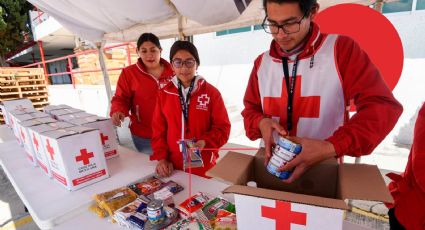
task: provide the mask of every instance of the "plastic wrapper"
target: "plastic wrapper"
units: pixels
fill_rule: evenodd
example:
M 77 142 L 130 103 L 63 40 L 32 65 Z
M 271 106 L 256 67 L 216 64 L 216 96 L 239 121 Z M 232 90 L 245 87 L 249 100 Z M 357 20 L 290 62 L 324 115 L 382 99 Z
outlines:
M 133 201 L 137 198 L 137 194 L 130 189 L 128 188 L 120 188 L 111 191 L 95 195 L 94 198 L 100 208 L 108 212 L 109 216 L 113 216 L 114 212 L 124 206 Z
M 227 210 L 219 209 L 217 213 L 216 219 L 214 220 L 213 225 L 213 229 L 216 230 L 235 230 L 237 229 L 236 214 L 228 211 Z
M 212 229 L 211 225 L 207 222 L 202 221 L 194 218 L 189 218 L 187 219 L 182 219 L 171 225 L 166 228 L 166 230 L 212 230 Z
M 164 182 L 157 178 L 153 177 L 149 178 L 148 178 L 143 181 L 137 182 L 128 186 L 129 188 L 139 195 L 142 195 L 147 196 L 160 189 L 164 183 Z
M 89 210 L 97 214 L 100 218 L 104 218 L 108 216 L 109 215 L 107 211 L 101 208 L 96 204 L 94 204 L 89 207 Z
M 216 216 L 219 209 L 222 209 L 235 213 L 235 205 L 230 202 L 226 200 L 221 197 L 216 197 L 205 204 L 202 209 L 203 212 L 208 219 L 208 220 L 212 220 L 215 219 Z
M 201 210 L 204 205 L 205 204 L 209 201 L 209 197 L 201 192 L 198 192 L 198 193 L 187 199 L 180 204 L 177 208 L 179 212 L 183 219 L 184 218 L 191 217 L 196 211 Z
M 193 168 L 204 167 L 204 165 L 201 154 L 201 150 L 199 148 L 195 148 L 194 144 L 196 143 L 196 140 L 188 139 L 184 139 L 186 140 L 181 140 L 179 144 L 180 146 L 181 151 L 183 155 L 183 169 L 185 170 L 189 168 Z

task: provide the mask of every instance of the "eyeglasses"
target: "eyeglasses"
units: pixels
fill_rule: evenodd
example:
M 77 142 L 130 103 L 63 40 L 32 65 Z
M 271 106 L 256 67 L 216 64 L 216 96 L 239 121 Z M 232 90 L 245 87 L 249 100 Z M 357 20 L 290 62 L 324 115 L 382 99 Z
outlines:
M 188 59 L 184 61 L 182 59 L 176 58 L 178 59 L 173 59 L 172 61 L 172 65 L 176 68 L 182 68 L 184 64 L 187 68 L 191 68 L 195 66 L 196 62 L 196 60 L 194 59 Z
M 289 34 L 296 33 L 300 31 L 300 25 L 303 20 L 305 17 L 305 15 L 303 15 L 303 17 L 298 21 L 294 22 L 290 22 L 279 25 L 275 23 L 271 23 L 266 20 L 269 18 L 265 17 L 262 24 L 262 26 L 263 28 L 266 33 L 274 34 L 278 34 L 281 28 L 284 33 Z

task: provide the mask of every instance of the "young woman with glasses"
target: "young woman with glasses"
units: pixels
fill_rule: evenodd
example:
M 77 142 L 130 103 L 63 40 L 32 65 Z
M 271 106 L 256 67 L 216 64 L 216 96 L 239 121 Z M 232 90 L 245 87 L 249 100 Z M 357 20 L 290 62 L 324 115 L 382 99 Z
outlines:
M 151 33 L 144 33 L 139 38 L 137 42 L 137 52 L 140 57 L 136 63 L 123 69 L 119 77 L 116 92 L 111 102 L 111 110 L 110 115 L 115 126 L 120 126 L 125 117 L 130 116 L 130 123 L 129 125 L 133 141 L 138 151 L 150 155 L 152 151 L 151 147 L 152 127 L 151 128 L 153 110 L 155 108 L 158 91 L 166 85 L 171 79 L 173 72 L 170 64 L 165 60 L 161 58 L 161 53 L 162 49 L 158 37 Z
M 154 114 L 154 119 L 152 123 L 153 131 L 152 143 L 153 153 L 150 160 L 158 160 L 156 171 L 160 176 L 169 176 L 174 169 L 184 170 L 182 153 L 179 144 L 181 140 L 194 140 L 194 147 L 201 149 L 201 154 L 203 163 L 203 167 L 192 168 L 190 172 L 205 177 L 205 172 L 215 165 L 218 154 L 218 149 L 228 141 L 231 126 L 223 100 L 219 91 L 202 77 L 196 74 L 200 61 L 196 47 L 191 43 L 187 41 L 176 41 L 171 48 L 170 54 L 170 58 L 175 75 L 170 83 L 159 93 Z

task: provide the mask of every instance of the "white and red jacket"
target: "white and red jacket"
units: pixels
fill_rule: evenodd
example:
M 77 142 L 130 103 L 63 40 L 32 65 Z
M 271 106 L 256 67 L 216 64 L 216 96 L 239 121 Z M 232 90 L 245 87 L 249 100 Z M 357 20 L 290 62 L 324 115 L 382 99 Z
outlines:
M 400 175 L 393 173 L 386 174 L 393 180 L 388 187 L 394 199 L 394 205 L 389 205 L 389 207 L 394 207 L 395 215 L 398 221 L 405 229 L 412 230 L 421 230 L 425 229 L 425 104 L 423 104 L 419 112 L 414 129 L 414 137 L 405 172 Z
M 190 96 L 188 119 L 188 123 L 184 122 L 184 117 L 182 111 L 178 89 L 177 77 L 173 77 L 172 81 L 159 93 L 152 123 L 153 133 L 152 141 L 153 155 L 149 158 L 152 160 L 159 160 L 166 159 L 173 163 L 174 169 L 183 170 L 183 159 L 182 154 L 179 148 L 178 141 L 184 139 L 206 140 L 205 149 L 217 149 L 224 145 L 228 140 L 231 127 L 227 112 L 221 94 L 215 87 L 208 83 L 201 76 L 196 76 L 194 87 Z M 192 173 L 197 175 L 204 176 L 206 171 L 216 164 L 216 158 L 218 158 L 218 150 L 204 150 L 201 152 L 204 165 L 202 168 L 193 168 Z
M 342 36 L 322 34 L 316 24 L 312 22 L 312 30 L 304 48 L 297 56 L 299 60 L 298 64 L 293 105 L 293 128 L 290 135 L 331 141 L 339 158 L 343 155 L 357 156 L 369 154 L 384 138 L 391 131 L 402 112 L 402 107 L 394 97 L 391 91 L 383 80 L 378 70 L 370 60 L 365 52 L 350 38 Z M 272 41 L 269 51 L 263 53 L 255 60 L 244 98 L 244 108 L 242 112 L 247 137 L 254 140 L 262 137 L 258 126 L 261 119 L 267 117 L 277 120 L 286 129 L 287 99 L 287 93 L 282 64 L 282 59 L 276 47 L 275 41 Z M 354 100 L 358 112 L 348 120 L 349 100 Z M 295 56 L 291 56 L 288 65 L 291 76 Z
M 130 122 L 129 126 L 132 134 L 144 138 L 151 138 L 152 134 L 152 129 L 151 125 L 152 121 L 152 115 L 156 104 L 156 100 L 159 90 L 165 86 L 171 79 L 173 75 L 173 71 L 170 64 L 168 62 L 161 58 L 160 62 L 165 67 L 159 79 L 156 78 L 147 72 L 146 68 L 140 58 L 139 58 L 137 63 L 129 66 L 123 69 L 119 77 L 114 97 L 112 98 L 110 115 L 116 112 L 122 112 L 126 116 L 130 116 Z

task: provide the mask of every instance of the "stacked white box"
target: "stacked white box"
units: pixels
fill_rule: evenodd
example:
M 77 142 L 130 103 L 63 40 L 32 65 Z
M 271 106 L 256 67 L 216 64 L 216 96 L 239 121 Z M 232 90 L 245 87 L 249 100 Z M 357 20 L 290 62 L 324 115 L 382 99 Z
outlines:
M 20 130 L 21 135 L 21 139 L 26 153 L 28 158 L 33 166 L 37 166 L 38 164 L 37 163 L 35 150 L 33 144 L 33 140 L 31 140 L 31 136 L 29 130 L 30 127 L 37 126 L 43 124 L 51 123 L 56 122 L 56 120 L 50 117 L 45 117 L 43 118 L 33 119 L 21 122 L 22 123 L 17 123 L 18 129 L 19 130 Z
M 23 135 L 24 133 L 22 129 L 19 124 L 24 121 L 32 120 L 33 119 L 50 117 L 48 114 L 36 111 L 36 112 L 27 113 L 23 114 L 15 115 L 11 115 L 11 119 L 13 120 L 14 128 L 13 126 L 14 132 L 14 133 L 17 138 L 18 143 L 22 146 L 24 145 L 23 139 Z
M 118 144 L 116 132 L 111 120 L 107 118 L 96 116 L 87 117 L 71 120 L 69 122 L 76 125 L 98 129 L 100 133 L 100 139 L 102 143 L 104 152 L 106 159 L 110 159 L 119 155 L 117 151 Z
M 9 115 L 10 111 L 16 110 L 29 109 L 34 109 L 32 102 L 28 99 L 18 99 L 16 100 L 10 100 L 4 101 L 2 102 L 3 106 L 2 105 L 3 111 L 3 113 L 5 120 L 6 125 L 13 129 L 10 125 Z
M 64 109 L 69 109 L 73 107 L 67 105 L 61 104 L 59 105 L 50 105 L 46 106 L 43 108 L 44 112 L 45 112 L 49 114 L 52 112 L 50 111 Z
M 53 178 L 66 188 L 69 190 L 75 190 L 94 183 L 109 177 L 109 173 L 106 165 L 106 161 L 104 156 L 102 146 L 99 137 L 99 131 L 95 129 L 78 126 L 46 132 L 41 134 L 42 141 L 45 152 L 49 154 L 49 163 Z
M 71 114 L 84 112 L 83 110 L 71 108 L 66 108 L 68 109 L 59 109 L 50 111 L 50 113 L 49 113 L 54 119 L 58 119 L 58 115 L 59 116 L 67 114 Z
M 35 155 L 35 159 L 42 170 L 44 172 L 50 177 L 52 177 L 47 154 L 44 147 L 42 146 L 42 142 L 40 134 L 41 134 L 45 132 L 56 130 L 62 128 L 68 128 L 74 126 L 72 124 L 64 122 L 58 122 L 54 123 L 50 123 L 33 126 L 28 128 L 29 134 Z
M 95 116 L 94 114 L 90 114 L 85 112 L 79 112 L 77 113 L 72 113 L 63 115 L 59 115 L 57 116 L 57 120 L 62 121 L 68 121 L 76 119 L 84 118 L 86 117 Z

